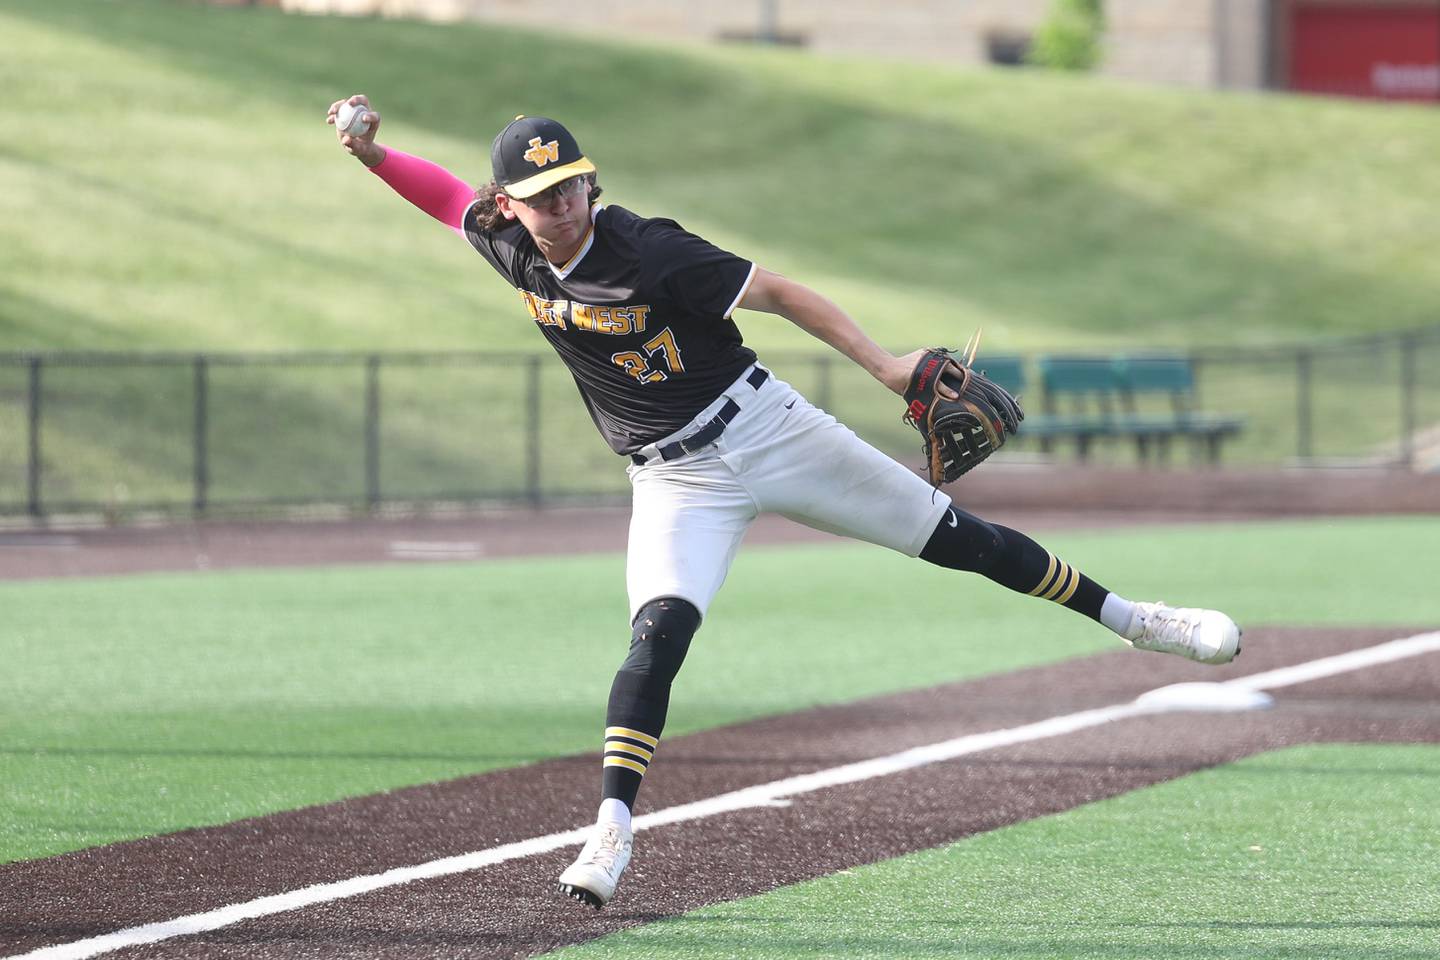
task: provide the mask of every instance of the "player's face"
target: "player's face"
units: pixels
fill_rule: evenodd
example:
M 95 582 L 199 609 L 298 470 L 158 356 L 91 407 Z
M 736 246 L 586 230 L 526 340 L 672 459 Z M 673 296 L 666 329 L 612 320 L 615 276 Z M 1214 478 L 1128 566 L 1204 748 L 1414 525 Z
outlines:
M 524 199 L 505 197 L 505 206 L 526 228 L 548 256 L 553 248 L 561 252 L 580 244 L 590 224 L 588 205 L 588 178 L 582 175 L 562 182 L 534 196 Z
M 518 202 L 533 209 L 549 209 L 557 204 L 570 200 L 584 192 L 588 184 L 588 178 L 583 174 L 562 181 Z

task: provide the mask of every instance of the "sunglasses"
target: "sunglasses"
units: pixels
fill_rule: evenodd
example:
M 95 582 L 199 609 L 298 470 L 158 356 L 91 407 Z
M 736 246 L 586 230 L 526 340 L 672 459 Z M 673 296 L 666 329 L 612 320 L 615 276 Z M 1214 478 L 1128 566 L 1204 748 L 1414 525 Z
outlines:
M 537 209 L 550 207 L 558 201 L 565 201 L 575 196 L 588 186 L 588 177 L 581 175 L 558 183 L 526 198 L 512 198 L 530 208 Z

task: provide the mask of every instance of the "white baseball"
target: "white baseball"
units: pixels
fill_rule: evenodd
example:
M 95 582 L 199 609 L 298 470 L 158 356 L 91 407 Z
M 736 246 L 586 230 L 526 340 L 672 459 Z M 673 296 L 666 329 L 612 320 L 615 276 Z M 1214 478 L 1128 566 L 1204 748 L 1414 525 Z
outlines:
M 361 136 L 369 130 L 369 123 L 360 118 L 371 108 L 363 104 L 357 105 L 346 102 L 341 104 L 337 111 L 336 118 L 336 126 L 342 133 L 354 136 Z

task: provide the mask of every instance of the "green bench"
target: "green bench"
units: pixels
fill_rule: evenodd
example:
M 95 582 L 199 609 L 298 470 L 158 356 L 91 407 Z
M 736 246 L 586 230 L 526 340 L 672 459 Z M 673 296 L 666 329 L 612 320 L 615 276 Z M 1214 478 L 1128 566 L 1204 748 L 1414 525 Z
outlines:
M 1027 412 L 1018 436 L 1036 440 L 1049 453 L 1058 441 L 1074 442 L 1079 459 L 1086 460 L 1095 441 L 1113 438 L 1133 439 L 1142 462 L 1168 460 L 1171 441 L 1178 437 L 1190 442 L 1198 458 L 1202 450 L 1213 464 L 1219 461 L 1223 441 L 1238 434 L 1245 424 L 1242 417 L 1196 411 L 1193 364 L 1184 357 L 1122 356 L 1118 357 L 1046 357 L 1039 360 L 1038 369 L 1043 395 L 1038 409 L 1026 392 L 1025 366 L 1020 358 L 1004 357 L 981 358 L 976 367 L 1020 397 Z

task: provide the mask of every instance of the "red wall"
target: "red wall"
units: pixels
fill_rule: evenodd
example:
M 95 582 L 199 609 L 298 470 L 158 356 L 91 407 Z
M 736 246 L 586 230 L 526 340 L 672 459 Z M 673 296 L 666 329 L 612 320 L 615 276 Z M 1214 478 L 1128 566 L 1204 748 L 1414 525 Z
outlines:
M 1440 0 L 1433 6 L 1395 5 L 1293 4 L 1290 28 L 1291 50 L 1288 86 L 1297 91 L 1391 99 L 1440 101 Z

